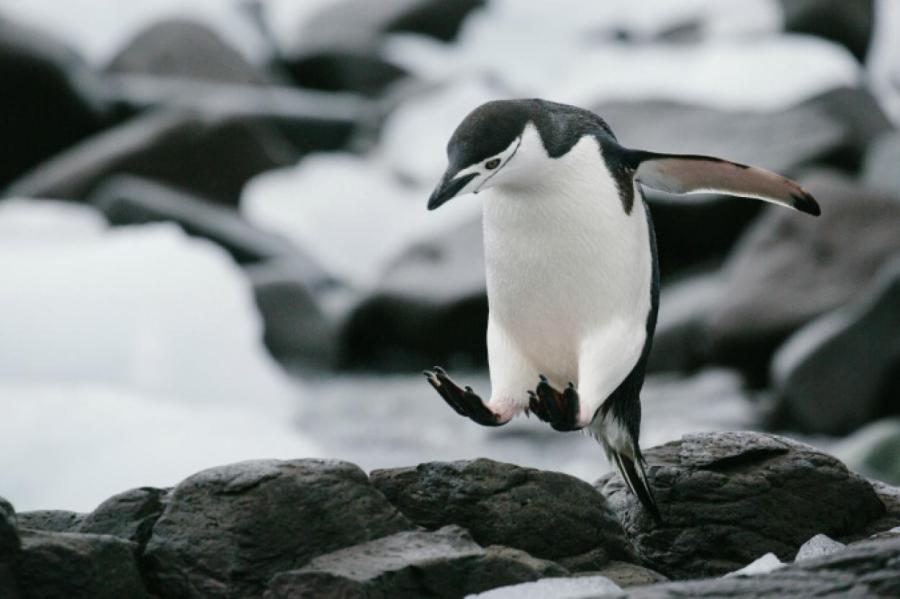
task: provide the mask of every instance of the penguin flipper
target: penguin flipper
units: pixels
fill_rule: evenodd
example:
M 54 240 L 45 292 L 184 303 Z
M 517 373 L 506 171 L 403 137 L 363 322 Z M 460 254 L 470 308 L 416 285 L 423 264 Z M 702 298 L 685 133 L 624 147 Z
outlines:
M 609 447 L 608 452 L 612 456 L 623 479 L 630 490 L 638 499 L 642 505 L 650 514 L 658 525 L 663 525 L 663 520 L 651 488 L 647 480 L 642 458 L 638 453 L 639 457 L 635 460 Z
M 820 215 L 820 207 L 812 196 L 797 183 L 770 171 L 713 157 L 694 155 L 663 154 L 640 151 L 631 151 L 630 156 L 634 171 L 635 180 L 646 186 L 662 191 L 679 194 L 704 193 L 720 193 L 757 199 L 783 205 L 816 216 Z

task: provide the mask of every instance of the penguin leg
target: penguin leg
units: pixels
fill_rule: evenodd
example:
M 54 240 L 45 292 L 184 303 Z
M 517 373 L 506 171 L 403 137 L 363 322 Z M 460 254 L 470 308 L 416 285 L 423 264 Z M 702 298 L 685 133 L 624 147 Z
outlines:
M 538 384 L 535 390 L 529 392 L 529 409 L 540 419 L 550 424 L 557 431 L 571 431 L 583 428 L 578 422 L 580 410 L 580 401 L 578 393 L 573 383 L 569 382 L 565 389 L 561 392 L 554 388 L 544 375 L 540 375 Z
M 423 373 L 429 383 L 445 401 L 452 408 L 459 414 L 469 418 L 479 424 L 486 426 L 499 426 L 507 422 L 485 405 L 481 398 L 468 386 L 462 388 L 453 381 L 442 368 L 436 366 L 431 370 L 427 370 Z

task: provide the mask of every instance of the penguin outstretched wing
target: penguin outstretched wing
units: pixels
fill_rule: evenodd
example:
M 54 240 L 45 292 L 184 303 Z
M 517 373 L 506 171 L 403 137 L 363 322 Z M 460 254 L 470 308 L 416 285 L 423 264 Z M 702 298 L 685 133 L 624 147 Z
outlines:
M 813 197 L 797 183 L 770 171 L 717 158 L 698 155 L 663 154 L 641 151 L 631 151 L 630 156 L 636 180 L 642 184 L 661 191 L 680 194 L 703 193 L 720 193 L 758 199 L 787 206 L 806 213 L 817 216 L 821 213 L 819 206 Z

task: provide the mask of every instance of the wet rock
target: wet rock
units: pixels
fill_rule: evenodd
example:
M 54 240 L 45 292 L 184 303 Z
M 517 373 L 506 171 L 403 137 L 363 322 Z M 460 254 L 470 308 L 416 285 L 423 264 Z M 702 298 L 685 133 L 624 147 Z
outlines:
M 173 490 L 163 514 L 155 525 L 144 555 L 147 576 L 153 591 L 160 596 L 196 597 L 260 596 L 270 578 L 276 573 L 301 568 L 314 557 L 346 547 L 412 528 L 411 524 L 374 488 L 360 469 L 349 463 L 309 459 L 285 461 L 266 460 L 239 463 L 203 471 L 186 479 Z
M 206 200 L 148 180 L 129 176 L 113 177 L 90 196 L 89 201 L 100 210 L 111 225 L 131 225 L 158 222 L 175 222 L 190 235 L 209 239 L 225 249 L 238 263 L 250 263 L 292 254 L 297 251 L 292 244 L 282 237 L 259 229 L 249 223 L 233 210 L 212 204 Z
M 7 194 L 14 196 L 83 200 L 104 180 L 116 174 L 128 174 L 158 180 L 224 205 L 237 206 L 245 181 L 262 171 L 291 164 L 296 160 L 298 153 L 276 130 L 257 119 L 232 114 L 171 109 L 146 114 L 88 140 L 49 161 L 16 182 L 7 189 Z
M 813 537 L 800 547 L 794 560 L 796 562 L 817 558 L 833 554 L 845 548 L 845 544 L 835 541 L 826 535 L 818 534 Z
M 100 129 L 106 122 L 106 107 L 96 91 L 102 86 L 86 64 L 70 49 L 44 33 L 0 19 L 0 70 L 3 74 L 4 91 L 0 99 L 0 112 L 3 116 L 3 159 L 0 163 L 0 188 L 42 161 Z
M 613 560 L 595 571 L 596 573 L 607 578 L 620 587 L 625 588 L 645 585 L 668 581 L 669 579 L 661 574 L 651 569 L 637 564 Z
M 259 69 L 253 66 L 238 52 L 227 43 L 213 30 L 201 23 L 185 19 L 172 18 L 156 22 L 137 34 L 110 62 L 107 69 L 115 73 L 132 73 L 248 84 L 264 84 L 270 79 Z
M 900 408 L 895 400 L 900 389 L 900 378 L 895 374 L 900 366 L 900 288 L 900 258 L 884 268 L 868 292 L 857 301 L 810 323 L 792 336 L 778 351 L 773 360 L 773 374 L 780 412 L 793 423 L 810 433 L 845 434 L 875 419 L 900 412 Z
M 434 462 L 408 468 L 377 470 L 371 474 L 373 484 L 410 520 L 430 530 L 455 523 L 469 530 L 480 545 L 503 545 L 523 550 L 537 557 L 555 560 L 580 555 L 597 548 L 603 548 L 610 557 L 627 557 L 628 553 L 620 527 L 603 498 L 588 484 L 568 475 L 531 469 L 484 459 L 470 461 Z
M 371 597 L 423 596 L 434 597 L 459 597 L 499 586 L 534 580 L 544 577 L 565 575 L 566 571 L 555 563 L 536 559 L 520 551 L 498 547 L 484 549 L 475 543 L 466 531 L 456 526 L 448 526 L 433 532 L 403 532 L 344 549 L 313 559 L 305 568 L 276 575 L 269 584 L 265 598 L 362 596 Z
M 481 223 L 479 219 L 461 225 L 429 240 L 415 243 L 388 267 L 383 279 L 373 294 L 358 305 L 347 320 L 341 334 L 341 364 L 346 367 L 414 368 L 420 370 L 423 364 L 447 364 L 460 361 L 482 365 L 486 360 L 485 332 L 487 324 L 487 305 Z
M 874 26 L 874 8 L 872 0 L 862 0 L 850 3 L 839 0 L 780 0 L 784 15 L 784 27 L 789 32 L 814 35 L 842 44 L 862 63 L 865 59 Z
M 79 530 L 80 525 L 86 514 L 62 510 L 34 510 L 17 514 L 18 527 L 22 529 L 30 529 L 49 532 L 75 532 Z
M 822 208 L 822 216 L 815 218 L 773 206 L 743 235 L 725 265 L 721 299 L 708 312 L 704 326 L 713 356 L 718 361 L 738 366 L 758 381 L 766 379 L 769 361 L 774 349 L 792 332 L 810 320 L 843 304 L 857 296 L 889 259 L 900 251 L 900 202 L 830 172 L 820 172 L 803 180 L 805 187 L 815 196 Z
M 674 597 L 711 597 L 719 598 L 742 597 L 883 597 L 896 596 L 900 591 L 900 561 L 896 558 L 900 550 L 900 537 L 867 541 L 827 556 L 790 565 L 765 575 L 668 583 L 652 585 L 631 589 L 627 595 L 631 599 L 660 599 Z
M 136 543 L 140 550 L 143 550 L 150 538 L 153 526 L 160 516 L 165 506 L 168 490 L 150 487 L 142 487 L 120 493 L 106 500 L 92 512 L 83 518 L 77 532 L 110 535 Z
M 15 559 L 13 569 L 23 599 L 119 599 L 126 597 L 138 599 L 149 596 L 144 588 L 135 558 L 137 548 L 135 544 L 112 536 L 74 533 L 58 533 L 26 530 L 22 532 L 22 547 Z
M 630 494 L 617 474 L 608 475 L 596 483 L 610 502 L 641 557 L 651 567 L 674 579 L 720 575 L 740 568 L 770 551 L 783 561 L 792 559 L 801 545 L 818 532 L 837 538 L 856 534 L 884 514 L 885 508 L 870 485 L 834 458 L 808 446 L 772 435 L 745 432 L 696 434 L 646 451 L 648 477 L 662 512 L 664 524 L 658 526 Z
M 621 588 L 604 576 L 585 576 L 572 578 L 546 578 L 534 582 L 517 584 L 503 587 L 475 595 L 472 599 L 577 599 L 606 596 L 621 596 Z
M 863 165 L 861 177 L 864 184 L 874 189 L 879 189 L 889 193 L 894 197 L 900 197 L 900 171 L 897 167 L 900 162 L 900 133 L 894 132 L 881 136 L 871 144 L 867 151 Z

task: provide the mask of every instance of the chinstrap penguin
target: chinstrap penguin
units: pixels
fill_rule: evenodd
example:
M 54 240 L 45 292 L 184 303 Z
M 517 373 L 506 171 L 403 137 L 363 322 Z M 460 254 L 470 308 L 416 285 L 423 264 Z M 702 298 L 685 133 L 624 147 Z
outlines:
M 639 184 L 672 193 L 716 192 L 770 201 L 818 216 L 817 202 L 795 182 L 761 169 L 706 156 L 665 154 L 622 148 L 608 125 L 596 114 L 579 108 L 537 99 L 491 101 L 475 109 L 462 121 L 447 144 L 448 168 L 428 202 L 429 211 L 462 194 L 481 193 L 483 209 L 483 228 L 489 313 L 487 343 L 491 388 L 490 400 L 485 402 L 468 386 L 460 387 L 439 367 L 424 372 L 429 383 L 456 412 L 486 426 L 501 426 L 521 412 L 531 412 L 560 432 L 587 428 L 600 442 L 632 492 L 657 522 L 662 519 L 646 476 L 639 441 L 641 415 L 640 394 L 657 318 L 659 294 L 659 278 L 654 229 Z

